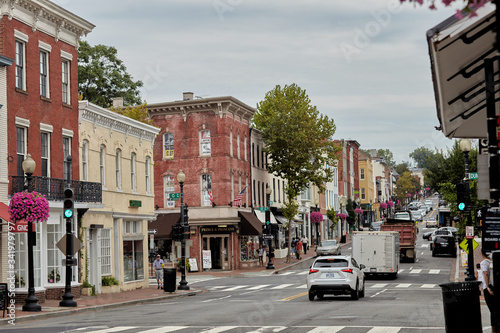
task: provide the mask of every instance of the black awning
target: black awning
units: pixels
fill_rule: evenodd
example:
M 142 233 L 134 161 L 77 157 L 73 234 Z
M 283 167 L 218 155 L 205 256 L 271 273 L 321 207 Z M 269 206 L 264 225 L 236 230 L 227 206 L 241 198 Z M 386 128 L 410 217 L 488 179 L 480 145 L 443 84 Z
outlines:
M 148 230 L 156 229 L 158 231 L 154 238 L 161 238 L 172 239 L 172 226 L 180 221 L 181 213 L 167 213 L 165 214 L 158 214 L 157 219 L 149 223 L 148 224 Z
M 263 224 L 253 213 L 249 212 L 239 211 L 238 214 L 241 219 L 240 228 L 240 236 L 262 236 L 262 228 Z

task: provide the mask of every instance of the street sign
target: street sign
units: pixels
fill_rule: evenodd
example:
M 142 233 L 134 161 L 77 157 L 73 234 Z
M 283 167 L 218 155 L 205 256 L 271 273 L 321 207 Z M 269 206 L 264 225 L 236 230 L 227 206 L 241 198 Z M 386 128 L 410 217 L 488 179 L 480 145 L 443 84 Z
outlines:
M 153 230 L 148 230 L 148 234 L 152 235 L 156 235 L 158 231 L 157 229 L 151 229 Z
M 478 173 L 476 172 L 471 172 L 473 173 L 469 173 L 469 179 L 474 180 L 474 179 L 478 179 Z
M 71 236 L 73 240 L 73 248 L 72 253 L 69 254 L 70 255 L 75 255 L 79 250 L 83 248 L 83 245 L 72 233 Z M 66 257 L 67 253 L 66 252 L 66 248 L 67 234 L 64 234 L 64 235 L 59 241 L 56 245 Z
M 259 207 L 259 211 L 264 212 L 268 210 L 268 207 Z
M 175 199 L 173 200 L 178 199 L 180 198 L 180 193 L 170 193 L 169 196 L 170 199 Z
M 496 207 L 492 207 L 488 208 L 483 208 L 481 211 L 482 219 L 482 249 L 488 252 L 498 250 L 500 250 L 500 209 Z
M 263 235 L 263 239 L 273 239 L 274 237 L 274 235 L 265 234 L 267 235 Z
M 270 205 L 273 205 L 274 202 L 272 201 L 270 201 Z
M 468 239 L 474 239 L 474 227 L 472 226 L 466 226 L 465 234 L 465 238 Z
M 469 240 L 465 239 L 460 243 L 460 248 L 464 250 L 467 253 L 469 253 L 468 248 L 468 241 Z M 479 244 L 474 240 L 472 240 L 472 244 L 473 250 L 475 250 Z

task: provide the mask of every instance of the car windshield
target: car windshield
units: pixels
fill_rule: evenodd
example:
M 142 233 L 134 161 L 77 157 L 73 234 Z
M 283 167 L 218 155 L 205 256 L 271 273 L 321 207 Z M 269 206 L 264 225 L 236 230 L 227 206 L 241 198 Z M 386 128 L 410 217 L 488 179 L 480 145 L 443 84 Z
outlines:
M 321 241 L 320 246 L 333 246 L 337 245 L 337 241 L 335 240 L 329 240 L 327 241 Z
M 435 238 L 435 242 L 438 243 L 446 243 L 454 240 L 452 239 L 454 238 L 452 238 L 448 236 L 438 236 Z
M 434 233 L 437 235 L 448 235 L 449 233 L 449 231 L 447 230 L 438 230 Z
M 319 259 L 314 263 L 314 267 L 317 268 L 323 268 L 342 267 L 348 267 L 348 261 L 345 259 Z

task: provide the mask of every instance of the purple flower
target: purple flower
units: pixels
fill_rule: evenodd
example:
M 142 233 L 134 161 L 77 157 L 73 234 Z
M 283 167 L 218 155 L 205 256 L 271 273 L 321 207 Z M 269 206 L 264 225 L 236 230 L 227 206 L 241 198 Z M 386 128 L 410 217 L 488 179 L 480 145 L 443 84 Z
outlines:
M 310 217 L 311 224 L 312 223 L 321 223 L 319 222 L 323 221 L 323 215 L 319 212 L 311 212 Z
M 9 205 L 9 209 L 10 219 L 14 222 L 21 221 L 23 220 L 29 222 L 45 222 L 49 217 L 49 206 L 48 201 L 45 196 L 37 192 L 27 192 L 25 191 L 16 193 L 12 198 Z

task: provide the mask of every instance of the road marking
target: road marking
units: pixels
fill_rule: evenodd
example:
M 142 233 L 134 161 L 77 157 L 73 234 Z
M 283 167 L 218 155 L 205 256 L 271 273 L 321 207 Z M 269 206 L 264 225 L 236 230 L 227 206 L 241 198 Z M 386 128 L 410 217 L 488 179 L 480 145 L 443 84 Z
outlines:
M 386 291 L 388 289 L 384 289 L 380 291 L 369 297 L 372 298 L 373 298 Z
M 253 331 L 249 331 L 245 333 L 253 333 L 270 332 L 279 332 L 287 328 L 288 327 L 280 326 L 263 326 L 258 329 Z
M 398 272 L 401 273 L 406 270 L 404 269 L 399 269 Z
M 439 274 L 440 270 L 438 269 L 433 269 L 429 271 L 429 274 Z
M 219 291 L 232 291 L 243 288 L 248 287 L 248 285 L 240 285 L 242 286 L 237 286 L 229 288 L 222 290 Z
M 188 328 L 188 326 L 167 326 L 169 327 L 164 327 L 152 329 L 144 331 L 141 331 L 141 333 L 161 333 L 166 332 L 164 333 L 171 332 Z M 93 331 L 92 333 L 94 333 Z
M 281 285 L 280 285 L 270 288 L 271 289 L 281 289 L 294 285 L 292 284 L 283 284 Z
M 118 332 L 126 330 L 128 330 L 137 328 L 138 327 L 134 327 L 130 326 L 131 327 L 126 326 L 124 327 L 116 327 L 110 328 L 94 331 L 91 333 L 105 333 Z
M 310 333 L 334 333 L 338 332 L 344 328 L 346 327 L 344 326 L 319 326 L 307 332 Z
M 307 288 L 307 284 L 302 284 L 304 285 L 300 285 L 295 288 L 298 289 Z
M 309 271 L 305 271 L 297 273 L 297 275 L 305 275 L 309 273 Z
M 265 285 L 259 285 L 252 287 L 251 287 L 246 290 L 255 290 L 264 288 L 268 286 L 271 286 L 267 284 Z
M 414 269 L 409 272 L 411 274 L 417 274 L 421 273 L 422 269 Z
M 388 285 L 386 284 L 375 284 L 369 288 L 383 288 Z
M 239 327 L 237 326 L 220 326 L 222 327 L 218 327 L 202 331 L 204 333 L 217 333 L 226 331 L 231 330 Z
M 424 284 L 419 288 L 427 288 L 432 289 L 430 288 L 435 288 L 436 284 Z
M 214 301 L 221 300 L 228 298 L 232 297 L 230 296 L 232 295 L 227 295 L 229 296 L 226 296 L 218 298 L 211 299 L 203 301 L 200 302 L 210 302 Z
M 287 297 L 281 300 L 284 301 L 288 301 L 301 297 L 308 295 L 308 292 L 305 292 L 295 295 Z
M 283 276 L 292 274 L 295 272 L 286 272 L 282 273 L 278 273 L 278 274 Z
M 374 327 L 367 332 L 368 333 L 396 333 L 400 331 L 401 327 Z
M 422 244 L 421 247 L 423 247 L 427 248 L 429 246 L 426 244 Z
M 407 288 L 411 286 L 411 284 L 407 284 L 403 283 L 404 284 L 400 284 L 396 285 L 396 288 Z
M 208 289 L 209 290 L 213 290 L 226 288 L 228 286 L 215 286 Z

